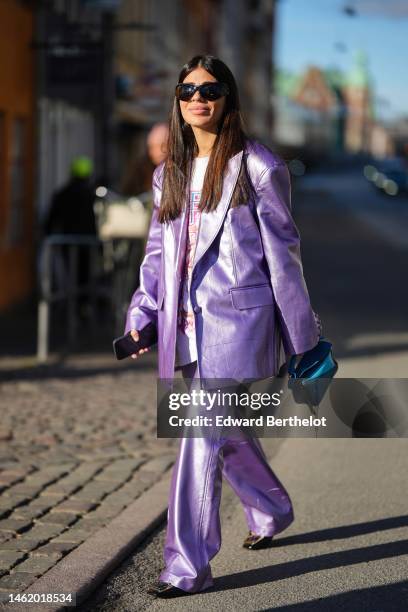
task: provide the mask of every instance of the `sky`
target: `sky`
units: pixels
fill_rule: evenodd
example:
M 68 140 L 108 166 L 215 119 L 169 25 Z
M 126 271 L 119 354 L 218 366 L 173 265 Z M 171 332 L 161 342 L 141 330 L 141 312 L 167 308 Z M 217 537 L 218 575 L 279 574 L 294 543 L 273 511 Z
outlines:
M 402 116 L 408 117 L 408 0 L 314 0 L 278 0 L 277 5 L 276 36 L 274 53 L 277 67 L 297 72 L 303 72 L 308 65 L 313 64 L 322 68 L 337 67 L 348 72 L 353 64 L 355 50 L 364 50 L 368 57 L 368 65 L 374 87 L 376 112 L 379 119 L 389 120 Z M 341 9 L 346 5 L 356 8 L 357 15 L 349 18 Z

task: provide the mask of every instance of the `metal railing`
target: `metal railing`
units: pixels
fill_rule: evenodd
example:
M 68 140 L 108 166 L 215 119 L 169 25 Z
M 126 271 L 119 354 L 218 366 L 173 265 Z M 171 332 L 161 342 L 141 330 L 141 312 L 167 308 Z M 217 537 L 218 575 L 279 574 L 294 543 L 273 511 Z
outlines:
M 47 361 L 49 355 L 51 307 L 57 302 L 67 302 L 66 323 L 68 345 L 72 347 L 78 335 L 78 315 L 77 300 L 82 296 L 87 296 L 92 313 L 89 322 L 89 332 L 96 334 L 98 324 L 97 309 L 98 298 L 102 297 L 107 301 L 112 317 L 112 336 L 123 334 L 126 310 L 132 290 L 137 286 L 139 270 L 147 235 L 148 214 L 151 191 L 131 198 L 124 198 L 111 190 L 101 187 L 105 195 L 94 202 L 94 210 L 97 224 L 98 236 L 78 234 L 56 234 L 47 236 L 41 244 L 39 256 L 39 291 L 37 332 L 37 360 L 42 363 Z M 78 283 L 80 249 L 83 255 L 85 250 L 88 269 L 86 282 Z M 120 217 L 119 224 L 115 223 L 115 217 L 109 214 L 109 208 L 112 204 L 120 214 L 122 205 L 130 216 Z
M 89 296 L 92 306 L 95 307 L 97 295 L 101 293 L 101 288 L 98 284 L 98 273 L 101 269 L 99 252 L 103 244 L 96 236 L 56 234 L 47 237 L 43 240 L 40 256 L 38 313 L 37 330 L 37 358 L 39 362 L 45 362 L 48 358 L 50 335 L 50 313 L 51 305 L 58 301 L 65 300 L 67 304 L 67 335 L 69 344 L 73 344 L 77 335 L 78 321 L 76 303 L 79 296 L 85 294 Z M 79 248 L 89 248 L 89 283 L 78 285 L 78 262 Z M 59 286 L 54 290 L 53 283 L 55 270 L 59 268 L 60 278 Z M 66 247 L 67 257 L 64 263 L 61 247 Z M 92 331 L 94 331 L 95 320 L 91 317 L 90 323 Z

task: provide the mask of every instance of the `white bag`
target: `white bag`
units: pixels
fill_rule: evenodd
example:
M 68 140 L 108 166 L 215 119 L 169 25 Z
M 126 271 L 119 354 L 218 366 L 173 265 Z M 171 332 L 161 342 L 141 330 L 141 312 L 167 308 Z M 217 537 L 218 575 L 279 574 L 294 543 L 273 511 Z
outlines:
M 123 203 L 119 202 L 109 203 L 106 207 L 104 215 L 99 226 L 99 237 L 102 239 L 117 238 L 144 238 L 148 231 L 150 217 L 149 213 L 138 198 L 131 198 Z

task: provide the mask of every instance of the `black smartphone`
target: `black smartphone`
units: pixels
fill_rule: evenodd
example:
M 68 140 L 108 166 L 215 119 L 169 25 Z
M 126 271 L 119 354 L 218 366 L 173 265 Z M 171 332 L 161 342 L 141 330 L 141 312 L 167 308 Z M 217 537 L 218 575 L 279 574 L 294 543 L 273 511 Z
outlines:
M 139 340 L 136 342 L 131 335 L 130 330 L 128 333 L 113 340 L 113 350 L 115 355 L 118 360 L 125 358 L 137 352 L 141 349 L 150 347 L 157 343 L 158 338 L 157 333 L 157 328 L 155 323 L 150 323 L 139 331 Z

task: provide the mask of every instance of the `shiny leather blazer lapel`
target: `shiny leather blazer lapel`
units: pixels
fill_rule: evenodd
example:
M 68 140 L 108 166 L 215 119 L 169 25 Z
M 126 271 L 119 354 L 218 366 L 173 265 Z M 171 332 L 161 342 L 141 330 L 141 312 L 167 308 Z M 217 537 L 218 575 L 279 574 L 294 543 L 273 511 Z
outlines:
M 201 214 L 199 232 L 194 261 L 193 269 L 208 250 L 220 230 L 229 206 L 234 189 L 237 182 L 241 166 L 242 159 L 244 151 L 242 150 L 234 156 L 228 161 L 227 169 L 225 173 L 221 198 L 216 209 L 208 213 L 204 212 Z M 187 214 L 188 207 L 185 206 L 180 216 L 170 222 L 175 243 L 176 261 L 176 267 L 178 274 L 181 274 L 181 268 L 184 250 L 186 233 L 188 221 Z

